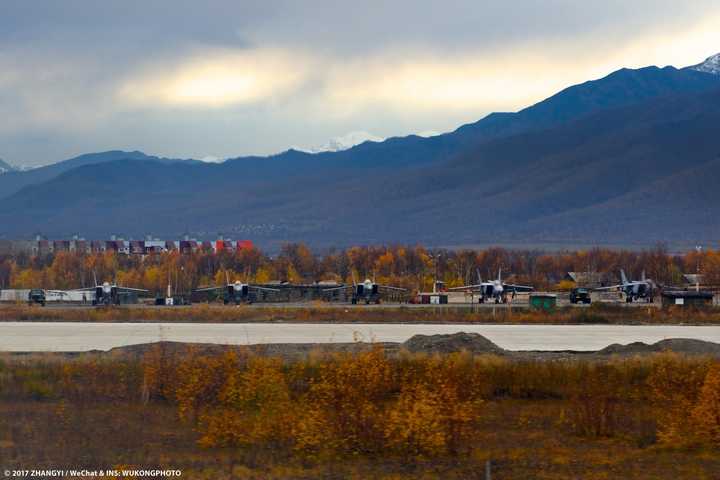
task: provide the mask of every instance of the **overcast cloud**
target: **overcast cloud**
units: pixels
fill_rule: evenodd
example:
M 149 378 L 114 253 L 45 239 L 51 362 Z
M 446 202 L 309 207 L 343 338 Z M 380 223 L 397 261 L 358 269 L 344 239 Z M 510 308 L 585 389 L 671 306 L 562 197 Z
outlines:
M 716 0 L 685 2 L 653 0 L 579 2 L 566 0 L 445 0 L 346 1 L 336 0 L 179 1 L 175 0 L 115 1 L 70 0 L 50 1 L 3 1 L 0 34 L 0 157 L 16 164 L 36 165 L 53 162 L 85 152 L 113 149 L 138 149 L 156 155 L 201 158 L 274 153 L 293 146 L 311 148 L 358 131 L 381 137 L 431 131 L 447 131 L 497 110 L 515 110 L 540 100 L 570 84 L 605 75 L 618 68 L 693 64 L 720 50 L 720 6 Z

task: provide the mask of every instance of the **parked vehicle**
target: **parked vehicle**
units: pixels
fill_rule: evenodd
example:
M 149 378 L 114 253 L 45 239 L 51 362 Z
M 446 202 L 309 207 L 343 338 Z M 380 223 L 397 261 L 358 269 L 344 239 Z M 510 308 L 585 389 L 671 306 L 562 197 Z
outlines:
M 44 290 L 40 289 L 31 289 L 28 295 L 28 305 L 36 304 L 40 304 L 41 306 L 45 306 L 46 302 L 46 295 Z
M 590 291 L 585 288 L 573 288 L 570 293 L 569 299 L 572 304 L 582 303 L 585 304 L 590 304 L 591 302 Z

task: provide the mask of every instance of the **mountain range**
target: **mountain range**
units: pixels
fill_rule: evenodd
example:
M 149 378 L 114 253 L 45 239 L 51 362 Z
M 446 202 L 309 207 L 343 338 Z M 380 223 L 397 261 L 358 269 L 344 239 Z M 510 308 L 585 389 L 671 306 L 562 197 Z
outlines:
M 26 172 L 9 172 L 0 176 L 0 236 L 19 239 L 40 232 L 51 237 L 63 237 L 78 232 L 95 239 L 114 234 L 129 236 L 190 234 L 205 239 L 221 233 L 270 246 L 286 241 L 304 241 L 317 246 L 402 242 L 449 246 L 500 244 L 535 246 L 621 245 L 643 247 L 659 242 L 680 246 L 712 242 L 720 236 L 715 216 L 720 197 L 717 187 L 720 176 L 720 74 L 720 54 L 695 67 L 622 69 L 605 77 L 568 88 L 539 103 L 515 113 L 495 113 L 445 134 L 426 138 L 412 135 L 362 143 L 346 150 L 311 153 L 292 150 L 268 157 L 238 157 L 215 165 L 193 160 L 157 158 L 138 152 L 115 151 L 86 155 Z

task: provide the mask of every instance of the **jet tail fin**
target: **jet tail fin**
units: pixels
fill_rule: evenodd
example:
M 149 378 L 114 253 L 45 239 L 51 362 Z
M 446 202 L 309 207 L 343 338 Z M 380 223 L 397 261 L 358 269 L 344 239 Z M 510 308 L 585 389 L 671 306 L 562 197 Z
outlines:
M 481 274 L 479 268 L 475 270 L 477 275 L 478 284 L 481 284 L 482 282 Z
M 629 283 L 626 275 L 624 270 L 622 268 L 620 271 L 621 275 L 621 279 L 623 284 Z

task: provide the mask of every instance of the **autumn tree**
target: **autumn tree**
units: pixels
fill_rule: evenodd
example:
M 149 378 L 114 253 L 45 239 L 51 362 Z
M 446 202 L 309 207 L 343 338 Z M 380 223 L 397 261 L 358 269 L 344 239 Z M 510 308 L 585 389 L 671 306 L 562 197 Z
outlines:
M 263 447 L 275 448 L 289 445 L 292 439 L 292 425 L 296 416 L 296 405 L 293 401 L 284 371 L 282 361 L 278 359 L 253 357 L 249 361 L 246 368 L 229 373 L 218 394 L 216 407 L 206 410 L 200 420 L 203 435 L 199 443 L 204 446 Z
M 695 436 L 695 428 L 693 420 L 693 412 L 702 386 L 705 380 L 708 367 L 707 363 L 692 361 L 673 353 L 664 353 L 655 363 L 648 379 L 648 384 L 651 391 L 651 398 L 657 410 L 658 426 L 658 437 L 661 442 L 672 444 L 681 444 L 686 443 Z
M 710 442 L 716 447 L 720 447 L 720 363 L 714 361 L 709 368 L 706 375 L 700 391 L 697 403 L 693 409 L 691 415 L 692 420 L 697 429 L 699 437 Z
M 332 360 L 324 362 L 319 366 L 319 377 L 312 381 L 306 400 L 308 406 L 296 426 L 296 435 L 297 449 L 311 455 L 336 454 L 347 455 L 367 453 L 382 448 L 385 422 L 382 413 L 382 405 L 389 399 L 392 392 L 392 371 L 390 363 L 381 349 L 376 349 L 355 356 L 340 355 Z

